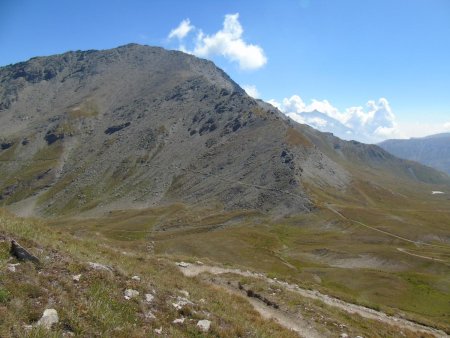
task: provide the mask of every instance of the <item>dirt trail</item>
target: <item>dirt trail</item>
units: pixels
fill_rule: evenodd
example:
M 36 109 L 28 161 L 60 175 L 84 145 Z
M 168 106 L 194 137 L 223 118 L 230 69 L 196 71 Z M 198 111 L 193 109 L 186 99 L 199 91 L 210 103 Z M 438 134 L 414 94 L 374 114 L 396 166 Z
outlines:
M 284 312 L 268 306 L 259 300 L 246 297 L 247 300 L 260 315 L 265 319 L 270 320 L 270 319 L 274 320 L 282 326 L 296 332 L 300 337 L 311 338 L 320 338 L 322 337 L 306 320 L 301 317 L 291 315 Z M 223 285 L 213 284 L 232 294 L 243 297 L 243 295 L 234 288 Z M 211 267 L 215 272 L 214 274 L 226 273 L 230 271 L 218 272 L 219 271 L 224 271 L 215 267 Z M 186 268 L 187 276 L 195 276 Z M 230 269 L 235 273 L 239 270 Z M 193 270 L 196 271 L 207 272 L 204 270 Z M 251 276 L 251 274 L 247 275 L 242 271 L 246 276 Z
M 416 332 L 422 332 L 427 333 L 439 338 L 448 336 L 445 332 L 409 321 L 405 319 L 389 316 L 385 313 L 362 306 L 346 302 L 336 298 L 323 294 L 318 291 L 305 289 L 301 288 L 297 285 L 269 278 L 262 274 L 238 269 L 231 269 L 205 265 L 188 264 L 190 265 L 179 268 L 183 274 L 190 277 L 196 276 L 205 272 L 215 275 L 230 273 L 248 277 L 253 277 L 262 279 L 271 284 L 276 284 L 300 295 L 307 298 L 318 300 L 330 306 L 338 308 L 349 313 L 355 313 L 365 318 L 379 321 L 392 326 L 396 326 L 403 329 L 407 329 Z M 270 308 L 255 300 L 249 299 L 254 307 L 264 318 L 274 318 L 283 326 L 307 337 L 315 337 L 312 335 L 305 334 L 305 330 L 312 331 L 308 334 L 313 334 L 316 332 L 309 327 L 305 327 L 305 321 L 300 318 L 287 318 L 285 313 L 279 310 Z
M 444 263 L 448 263 L 444 260 L 432 257 L 416 254 L 410 252 L 405 249 L 401 248 L 397 248 L 397 250 L 401 252 L 412 256 L 421 258 L 429 260 L 442 262 Z

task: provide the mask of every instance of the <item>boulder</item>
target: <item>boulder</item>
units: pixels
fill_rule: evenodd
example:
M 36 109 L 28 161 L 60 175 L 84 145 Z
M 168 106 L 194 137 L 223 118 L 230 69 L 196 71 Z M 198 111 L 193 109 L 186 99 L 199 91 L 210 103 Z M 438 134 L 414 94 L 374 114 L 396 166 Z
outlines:
M 15 257 L 20 260 L 26 261 L 30 261 L 36 264 L 40 263 L 39 259 L 24 248 L 14 240 L 11 241 L 11 246 L 10 251 L 11 255 Z

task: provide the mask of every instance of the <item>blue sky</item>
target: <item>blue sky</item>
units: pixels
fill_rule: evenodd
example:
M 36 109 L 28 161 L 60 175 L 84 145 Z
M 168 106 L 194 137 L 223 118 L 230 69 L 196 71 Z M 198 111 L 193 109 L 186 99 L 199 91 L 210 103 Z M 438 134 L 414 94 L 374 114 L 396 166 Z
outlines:
M 353 136 L 365 140 L 363 134 L 378 133 L 375 138 L 416 136 L 450 130 L 450 0 L 339 0 L 233 1 L 162 1 L 46 1 L 0 0 L 0 66 L 21 61 L 34 56 L 55 54 L 70 50 L 110 48 L 132 42 L 160 46 L 172 49 L 183 48 L 189 52 L 211 59 L 237 82 L 247 88 L 254 86 L 263 100 L 271 100 L 292 117 L 304 123 L 303 110 L 321 109 L 323 113 L 356 130 Z M 191 28 L 187 34 L 169 37 L 170 32 L 187 19 Z M 232 31 L 224 29 L 224 21 L 227 14 Z

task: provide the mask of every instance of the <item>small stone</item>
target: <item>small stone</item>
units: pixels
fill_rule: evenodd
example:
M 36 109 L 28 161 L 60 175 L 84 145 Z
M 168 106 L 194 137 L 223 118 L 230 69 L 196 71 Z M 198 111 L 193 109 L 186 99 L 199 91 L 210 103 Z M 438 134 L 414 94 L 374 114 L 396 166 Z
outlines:
M 187 299 L 182 297 L 178 297 L 177 299 L 178 301 L 172 304 L 175 308 L 175 309 L 179 310 L 181 309 L 186 305 L 194 305 L 194 303 L 193 303 Z
M 197 327 L 198 327 L 204 332 L 205 332 L 209 331 L 211 323 L 211 321 L 207 320 L 200 320 L 199 322 L 198 320 Z
M 135 297 L 139 296 L 139 292 L 136 290 L 130 289 L 126 289 L 124 293 L 124 297 L 127 301 L 128 300 L 132 298 L 136 298 Z
M 154 299 L 154 296 L 151 294 L 145 294 L 145 300 L 147 303 L 151 303 Z
M 157 334 L 162 334 L 162 330 L 163 332 L 162 327 L 158 328 L 160 329 L 154 329 L 154 332 Z
M 131 279 L 136 281 L 140 281 L 142 279 L 138 276 L 136 275 L 131 278 Z
M 79 282 L 82 275 L 80 274 L 76 275 L 75 274 L 72 278 L 74 282 Z
M 7 264 L 7 270 L 11 272 L 16 272 L 16 267 L 20 265 L 20 263 L 12 264 L 8 263 L 10 264 Z
M 108 266 L 93 262 L 88 262 L 88 264 L 92 269 L 96 270 L 100 270 L 112 272 L 112 268 Z
M 198 265 L 203 265 L 204 263 L 200 261 L 197 260 L 196 263 Z
M 348 338 L 349 337 L 347 333 L 342 333 L 342 335 L 341 333 L 339 337 L 342 338 Z
M 175 319 L 172 323 L 175 324 L 183 324 L 185 320 L 186 319 L 182 317 L 182 318 Z
M 203 304 L 206 303 L 206 300 L 202 298 L 202 299 L 199 300 L 199 302 Z
M 54 309 L 46 309 L 43 314 L 43 315 L 39 321 L 37 323 L 38 326 L 42 326 L 48 329 L 51 329 L 52 325 L 58 323 L 59 319 L 57 311 Z
M 149 311 L 145 314 L 145 318 L 149 320 L 152 320 L 156 318 L 156 316 L 150 311 Z
M 186 297 L 189 297 L 189 292 L 185 290 L 180 290 L 179 292 Z
M 185 262 L 177 262 L 176 265 L 178 265 L 180 267 L 186 268 L 190 266 L 190 264 Z

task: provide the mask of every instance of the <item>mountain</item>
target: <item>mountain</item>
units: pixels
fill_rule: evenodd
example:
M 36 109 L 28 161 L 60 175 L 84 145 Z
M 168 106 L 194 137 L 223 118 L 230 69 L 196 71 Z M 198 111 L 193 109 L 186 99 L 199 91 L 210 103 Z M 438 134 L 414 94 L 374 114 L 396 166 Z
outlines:
M 341 139 L 290 119 L 268 103 L 249 97 L 236 83 L 212 63 L 181 52 L 133 44 L 108 50 L 71 52 L 32 60 L 0 68 L 0 314 L 0 336 L 99 336 L 116 337 L 129 336 L 208 337 L 295 337 L 298 333 L 305 337 L 370 336 L 395 336 L 401 329 L 407 337 L 430 336 L 442 337 L 449 333 L 449 214 L 450 179 L 446 174 L 412 161 L 397 158 L 380 147 Z M 33 264 L 11 256 L 11 246 L 18 243 L 40 261 L 36 269 Z M 40 326 L 45 313 L 60 316 L 50 331 Z M 37 218 L 17 218 L 10 213 Z
M 100 51 L 79 51 L 39 58 L 0 68 L 0 170 L 0 197 L 5 206 L 13 204 L 24 214 L 55 215 L 59 214 L 100 213 L 108 210 L 150 207 L 180 203 L 230 209 L 252 209 L 279 213 L 308 212 L 316 206 L 308 187 L 315 187 L 325 191 L 345 191 L 359 178 L 364 167 L 368 173 L 364 180 L 377 179 L 380 172 L 386 172 L 385 176 L 413 183 L 448 183 L 449 178 L 438 172 L 411 162 L 398 159 L 376 146 L 343 141 L 333 136 L 293 122 L 273 107 L 250 97 L 221 70 L 212 63 L 177 51 L 168 51 L 160 48 L 132 44 L 113 49 Z
M 396 156 L 410 160 L 416 161 L 423 164 L 444 172 L 450 175 L 450 133 L 441 133 L 420 138 L 402 139 L 391 139 L 380 143 L 379 146 Z

